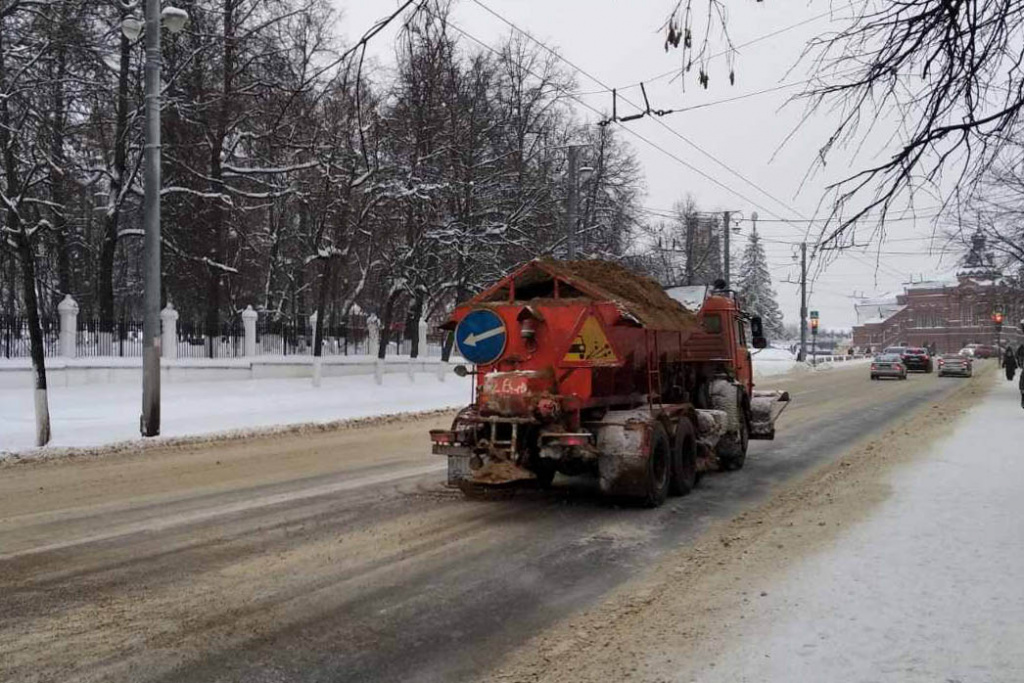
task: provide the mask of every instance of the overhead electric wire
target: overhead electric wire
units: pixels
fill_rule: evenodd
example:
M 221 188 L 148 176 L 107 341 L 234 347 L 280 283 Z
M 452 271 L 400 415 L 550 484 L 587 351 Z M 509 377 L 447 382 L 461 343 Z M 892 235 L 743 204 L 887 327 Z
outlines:
M 655 122 L 711 160 L 788 211 L 800 216 L 800 213 L 778 198 L 717 158 L 667 124 L 659 118 L 654 118 Z M 472 1 L 500 20 L 511 28 L 529 39 L 556 58 L 564 62 L 576 71 L 601 86 L 612 90 L 608 85 L 532 35 L 527 31 L 487 6 L 480 0 Z M 797 227 L 778 214 L 760 205 L 731 188 L 684 162 L 633 130 L 624 126 L 619 122 L 621 128 L 676 159 L 695 172 L 726 190 L 775 217 L 779 222 L 788 223 L 795 231 L 800 232 Z M 874 267 L 880 269 L 887 269 L 890 273 L 902 278 L 902 273 L 876 259 Z M 808 227 L 802 234 L 802 238 L 806 241 L 814 220 L 803 218 L 808 223 Z M 637 105 L 622 95 L 623 100 L 638 110 L 644 111 Z M 582 104 L 592 111 L 597 111 L 574 95 L 573 99 Z M 852 259 L 864 261 L 851 253 Z M 771 37 L 770 33 L 761 39 Z M 829 12 L 815 18 L 830 14 Z
M 620 128 L 671 158 L 681 165 L 729 193 L 768 213 L 780 222 L 786 223 L 800 235 L 802 231 L 783 217 L 690 164 L 673 153 L 658 145 L 648 138 L 617 121 Z M 472 0 L 477 4 L 559 60 L 564 62 L 576 71 L 604 88 L 609 86 L 533 36 L 528 32 L 488 7 L 480 0 Z M 787 204 L 745 177 L 694 143 L 659 119 L 654 119 L 657 123 L 707 157 L 766 196 L 793 213 L 801 215 Z M 448 25 L 493 54 L 500 56 L 498 51 L 447 19 Z M 598 116 L 603 116 L 601 112 L 566 89 L 556 85 L 555 88 Z M 866 263 L 876 268 L 888 270 L 890 274 L 902 278 L 904 274 L 876 259 L 874 264 Z M 525 67 L 525 71 L 536 78 L 541 77 Z M 639 106 L 623 97 L 626 102 L 639 110 Z M 851 258 L 865 262 L 854 254 L 850 254 Z M 807 230 L 801 235 L 806 241 Z M 811 219 L 803 219 L 809 221 L 808 232 L 810 228 Z

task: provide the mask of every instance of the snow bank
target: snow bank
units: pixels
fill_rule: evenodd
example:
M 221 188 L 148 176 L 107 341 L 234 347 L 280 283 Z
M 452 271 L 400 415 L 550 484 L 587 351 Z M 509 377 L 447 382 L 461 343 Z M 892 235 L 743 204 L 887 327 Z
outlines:
M 1016 385 L 999 378 L 996 387 L 968 413 L 950 438 L 933 447 L 926 457 L 890 476 L 891 498 L 823 553 L 800 562 L 778 585 L 767 587 L 760 610 L 749 612 L 730 638 L 735 647 L 714 655 L 714 664 L 700 672 L 700 681 L 900 681 L 906 683 L 945 681 L 1024 681 L 1024 585 L 1019 572 L 1024 563 L 1024 496 L 1020 495 L 1024 476 L 1024 415 Z
M 767 377 L 786 373 L 792 371 L 800 365 L 793 354 L 782 348 L 768 347 L 757 352 L 752 355 L 755 377 Z
M 442 383 L 435 373 L 416 374 L 412 382 L 407 374 L 384 375 L 382 385 L 377 386 L 373 376 L 325 377 L 319 389 L 312 387 L 310 379 L 273 379 L 167 384 L 162 387 L 162 437 L 191 436 L 304 423 L 319 423 L 389 414 L 458 407 L 469 403 L 471 388 L 469 378 L 460 378 L 449 372 Z M 134 384 L 104 384 L 52 388 L 49 393 L 54 438 L 49 447 L 95 447 L 139 438 L 138 426 L 141 407 L 141 387 Z M 0 389 L 0 453 L 26 451 L 33 447 L 34 425 L 32 391 L 20 389 Z

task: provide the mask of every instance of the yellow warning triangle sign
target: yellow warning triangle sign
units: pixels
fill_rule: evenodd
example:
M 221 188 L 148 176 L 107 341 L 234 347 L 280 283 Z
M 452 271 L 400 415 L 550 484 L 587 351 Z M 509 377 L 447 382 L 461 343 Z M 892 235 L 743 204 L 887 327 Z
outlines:
M 575 362 L 617 362 L 618 359 L 597 319 L 591 315 L 584 322 L 565 356 L 562 361 Z

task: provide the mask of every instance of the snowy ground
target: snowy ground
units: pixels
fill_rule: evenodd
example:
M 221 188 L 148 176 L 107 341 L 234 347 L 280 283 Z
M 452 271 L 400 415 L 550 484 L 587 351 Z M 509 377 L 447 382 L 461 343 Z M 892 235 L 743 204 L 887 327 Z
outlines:
M 728 640 L 735 645 L 713 655 L 713 661 L 697 665 L 694 679 L 703 682 L 778 681 L 823 681 L 978 682 L 1024 680 L 1024 522 L 1024 449 L 1024 415 L 1016 385 L 1000 378 L 994 389 L 961 420 L 951 438 L 938 442 L 927 454 L 888 476 L 892 494 L 866 519 L 838 538 L 833 546 L 800 562 L 774 586 L 764 586 L 759 610 L 748 612 Z
M 346 419 L 462 406 L 470 401 L 470 383 L 449 372 L 442 383 L 434 373 L 417 374 L 412 382 L 407 374 L 383 375 L 383 385 L 377 386 L 373 376 L 325 377 L 320 388 L 313 388 L 310 379 L 252 380 L 172 384 L 163 385 L 161 434 L 165 437 L 189 436 L 293 424 L 329 422 Z M 102 384 L 52 388 L 49 393 L 53 437 L 51 448 L 99 446 L 138 438 L 138 423 L 141 406 L 141 388 L 130 384 Z M 34 424 L 31 390 L 0 390 L 0 453 L 25 451 L 33 446 Z

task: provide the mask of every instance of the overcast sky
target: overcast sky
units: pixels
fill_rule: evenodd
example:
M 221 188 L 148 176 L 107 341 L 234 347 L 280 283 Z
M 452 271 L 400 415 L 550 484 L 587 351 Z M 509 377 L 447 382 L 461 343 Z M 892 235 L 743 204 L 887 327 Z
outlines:
M 787 88 L 729 102 L 722 101 L 808 79 L 810 70 L 798 60 L 808 39 L 839 27 L 840 21 L 825 13 L 833 6 L 836 18 L 846 16 L 838 2 L 788 0 L 784 2 L 730 1 L 729 33 L 737 49 L 735 85 L 729 85 L 727 61 L 721 57 L 712 62 L 709 89 L 701 89 L 690 73 L 684 89 L 678 80 L 659 76 L 679 66 L 679 51 L 664 52 L 660 28 L 675 0 L 616 1 L 610 0 L 455 0 L 451 17 L 453 25 L 489 45 L 498 46 L 512 30 L 502 17 L 550 47 L 578 68 L 576 80 L 581 99 L 600 111 L 611 111 L 611 96 L 594 79 L 620 90 L 623 96 L 638 103 L 642 96 L 635 83 L 645 81 L 652 108 L 673 109 L 705 104 L 709 106 L 660 118 L 630 122 L 619 133 L 635 149 L 645 174 L 647 193 L 644 205 L 654 211 L 665 211 L 690 193 L 702 209 L 740 211 L 742 235 L 733 237 L 733 264 L 738 263 L 753 211 L 759 214 L 758 231 L 765 239 L 774 283 L 787 322 L 799 321 L 799 287 L 782 281 L 799 279 L 792 242 L 799 242 L 810 225 L 812 241 L 818 227 L 808 221 L 826 212 L 818 206 L 828 183 L 878 155 L 888 134 L 884 129 L 871 138 L 858 159 L 837 159 L 824 171 L 807 176 L 818 149 L 832 131 L 830 118 L 822 114 L 802 123 L 803 107 L 786 102 L 800 87 Z M 809 308 L 820 310 L 823 327 L 850 327 L 855 321 L 852 297 L 898 291 L 911 279 L 951 276 L 957 255 L 938 253 L 942 241 L 930 242 L 937 199 L 918 195 L 915 204 L 919 218 L 892 221 L 876 267 L 877 243 L 860 253 L 847 253 L 831 264 L 814 285 Z M 334 0 L 342 13 L 338 28 L 345 43 L 355 42 L 376 20 L 397 8 L 396 0 Z M 395 29 L 377 35 L 368 53 L 386 68 L 394 63 Z M 578 115 L 583 121 L 596 121 L 598 116 L 580 105 Z M 629 111 L 620 99 L 619 115 Z M 468 50 L 476 47 L 471 40 L 464 41 Z

